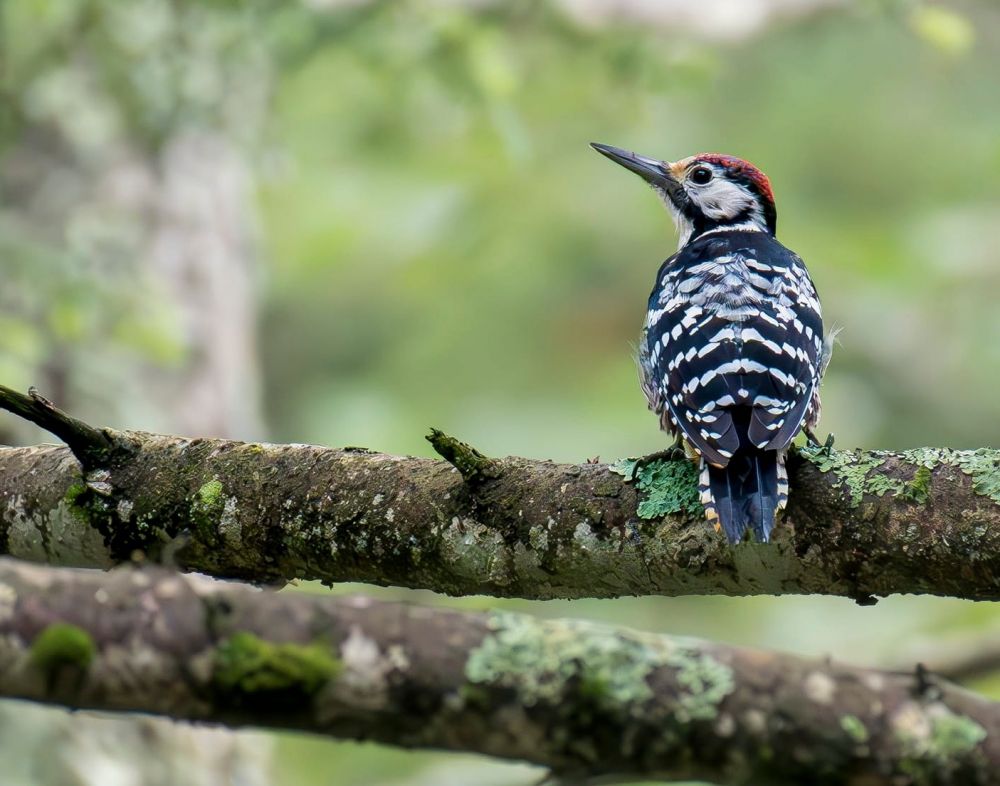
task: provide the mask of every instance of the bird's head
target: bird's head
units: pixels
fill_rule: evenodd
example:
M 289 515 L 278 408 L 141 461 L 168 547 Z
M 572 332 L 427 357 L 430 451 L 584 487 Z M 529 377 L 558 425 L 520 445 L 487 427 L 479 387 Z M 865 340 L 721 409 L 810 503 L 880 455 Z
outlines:
M 753 165 L 739 158 L 715 153 L 704 153 L 674 162 L 656 160 L 605 144 L 591 143 L 597 151 L 643 178 L 661 196 L 674 218 L 679 230 L 681 247 L 701 233 L 715 229 L 738 228 L 776 233 L 776 211 L 773 194 L 768 178 Z

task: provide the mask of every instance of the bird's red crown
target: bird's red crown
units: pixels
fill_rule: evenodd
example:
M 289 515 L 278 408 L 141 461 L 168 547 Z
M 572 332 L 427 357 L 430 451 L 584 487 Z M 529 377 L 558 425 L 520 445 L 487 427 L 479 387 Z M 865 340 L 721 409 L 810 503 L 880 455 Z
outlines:
M 732 156 L 716 153 L 704 153 L 693 157 L 697 161 L 701 161 L 723 167 L 735 176 L 753 184 L 761 195 L 770 203 L 774 205 L 774 194 L 768 177 L 760 170 L 748 161 Z

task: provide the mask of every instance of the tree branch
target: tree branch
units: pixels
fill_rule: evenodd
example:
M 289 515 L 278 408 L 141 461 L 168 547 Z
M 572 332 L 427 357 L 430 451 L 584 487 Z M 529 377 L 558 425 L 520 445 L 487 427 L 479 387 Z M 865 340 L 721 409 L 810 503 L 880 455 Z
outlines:
M 49 568 L 0 559 L 0 695 L 93 709 L 148 712 L 193 720 L 295 729 L 404 746 L 477 752 L 544 765 L 569 778 L 615 774 L 739 783 L 976 786 L 1000 783 L 1000 706 L 943 682 L 725 646 L 570 621 L 540 621 L 514 614 L 483 614 L 255 589 L 156 568 L 122 568 L 109 573 Z
M 83 474 L 65 447 L 0 448 L 0 553 L 52 564 L 103 567 L 133 559 L 136 551 L 217 576 L 271 583 L 295 577 L 426 588 L 450 594 L 483 594 L 537 598 L 636 595 L 821 593 L 848 596 L 865 603 L 891 593 L 920 593 L 1000 600 L 1000 452 L 927 448 L 908 452 L 800 450 L 789 455 L 792 492 L 789 507 L 770 544 L 729 545 L 705 523 L 698 501 L 693 467 L 683 459 L 646 465 L 632 484 L 630 463 L 571 465 L 517 458 L 492 459 L 437 431 L 430 440 L 461 472 L 445 461 L 310 446 L 253 444 L 66 426 L 65 415 L 50 422 L 91 462 Z M 0 405 L 43 420 L 49 415 L 0 399 Z M 125 450 L 86 450 L 104 439 Z
M 485 456 L 475 448 L 448 435 L 438 429 L 432 429 L 426 438 L 436 452 L 458 470 L 468 485 L 473 488 L 481 483 L 501 476 L 501 467 L 493 460 Z
M 949 634 L 938 631 L 936 635 L 903 647 L 895 652 L 892 662 L 904 666 L 919 662 L 930 671 L 947 679 L 966 683 L 988 677 L 1000 671 L 1000 630 L 991 629 Z
M 26 395 L 0 384 L 0 408 L 17 415 L 62 439 L 81 463 L 85 467 L 107 460 L 109 454 L 122 445 L 121 441 L 116 441 L 110 432 L 95 428 L 65 413 L 44 397 L 34 388 L 30 388 Z

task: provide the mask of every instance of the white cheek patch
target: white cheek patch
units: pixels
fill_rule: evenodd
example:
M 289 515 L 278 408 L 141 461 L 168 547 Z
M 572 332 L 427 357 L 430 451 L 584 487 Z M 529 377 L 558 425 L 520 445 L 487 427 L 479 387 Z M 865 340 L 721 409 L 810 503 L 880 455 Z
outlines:
M 708 218 L 719 221 L 735 218 L 743 213 L 749 208 L 756 206 L 756 200 L 745 190 L 736 184 L 717 178 L 705 186 L 689 189 L 689 196 Z

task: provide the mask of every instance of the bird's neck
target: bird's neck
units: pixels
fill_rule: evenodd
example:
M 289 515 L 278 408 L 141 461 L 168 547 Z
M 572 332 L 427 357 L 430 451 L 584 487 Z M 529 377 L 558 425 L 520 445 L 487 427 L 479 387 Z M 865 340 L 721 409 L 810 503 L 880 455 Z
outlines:
M 761 232 L 771 234 L 765 225 L 755 220 L 747 220 L 728 223 L 715 223 L 709 226 L 699 227 L 694 222 L 686 221 L 676 221 L 679 238 L 678 249 L 682 249 L 694 240 L 706 236 L 731 232 Z

